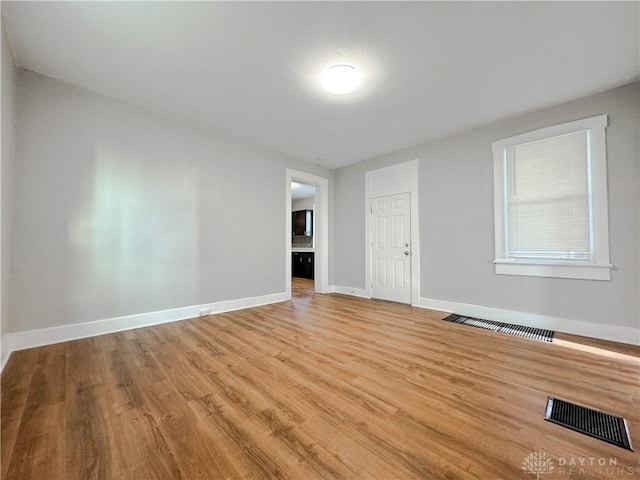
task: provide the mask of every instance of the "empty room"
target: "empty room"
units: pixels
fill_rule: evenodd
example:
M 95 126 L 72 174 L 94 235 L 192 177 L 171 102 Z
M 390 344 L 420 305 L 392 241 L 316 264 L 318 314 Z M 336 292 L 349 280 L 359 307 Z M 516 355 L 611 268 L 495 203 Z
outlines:
M 245 1 L 220 2 L 2 1 L 0 279 L 1 351 L 0 480 L 169 479 L 603 479 L 640 477 L 640 1 L 543 2 Z

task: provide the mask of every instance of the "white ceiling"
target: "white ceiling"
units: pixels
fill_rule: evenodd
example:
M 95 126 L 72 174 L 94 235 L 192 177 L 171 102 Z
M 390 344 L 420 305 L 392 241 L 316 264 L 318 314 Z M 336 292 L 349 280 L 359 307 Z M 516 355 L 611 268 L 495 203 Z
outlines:
M 91 2 L 1 2 L 17 65 L 115 98 L 329 168 L 334 168 L 621 85 L 639 79 L 639 2 L 495 2 Z M 337 96 L 321 91 L 318 75 L 329 65 L 348 62 L 363 72 L 363 86 L 353 94 Z

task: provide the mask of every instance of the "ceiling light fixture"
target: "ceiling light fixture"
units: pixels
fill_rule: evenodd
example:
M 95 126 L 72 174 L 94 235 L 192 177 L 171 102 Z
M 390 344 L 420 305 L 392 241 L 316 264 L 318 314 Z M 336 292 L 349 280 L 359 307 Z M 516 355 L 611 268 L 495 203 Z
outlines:
M 322 76 L 321 81 L 322 87 L 328 92 L 334 94 L 344 94 L 352 92 L 360 86 L 361 80 L 361 75 L 355 67 L 348 65 L 335 65 L 326 70 Z

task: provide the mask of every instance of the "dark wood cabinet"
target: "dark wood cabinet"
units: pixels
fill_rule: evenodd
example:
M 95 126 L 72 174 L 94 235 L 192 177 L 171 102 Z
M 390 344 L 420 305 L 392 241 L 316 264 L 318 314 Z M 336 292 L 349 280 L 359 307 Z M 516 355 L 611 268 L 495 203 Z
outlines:
M 292 228 L 294 236 L 309 236 L 313 235 L 313 210 L 301 210 L 292 212 Z
M 303 278 L 314 279 L 314 252 L 292 252 L 292 277 L 299 277 Z

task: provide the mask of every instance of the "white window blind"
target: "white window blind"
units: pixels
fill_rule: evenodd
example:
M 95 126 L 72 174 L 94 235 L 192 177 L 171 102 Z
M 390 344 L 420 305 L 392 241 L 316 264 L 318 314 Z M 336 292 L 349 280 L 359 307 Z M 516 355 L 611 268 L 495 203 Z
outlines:
M 598 280 L 611 280 L 611 266 L 609 259 L 608 226 L 606 136 L 607 114 L 596 116 L 542 128 L 493 142 L 494 170 L 495 274 Z
M 506 152 L 506 253 L 507 258 L 523 258 L 569 260 L 590 260 L 592 256 L 592 244 L 589 185 L 588 130 L 509 147 Z

